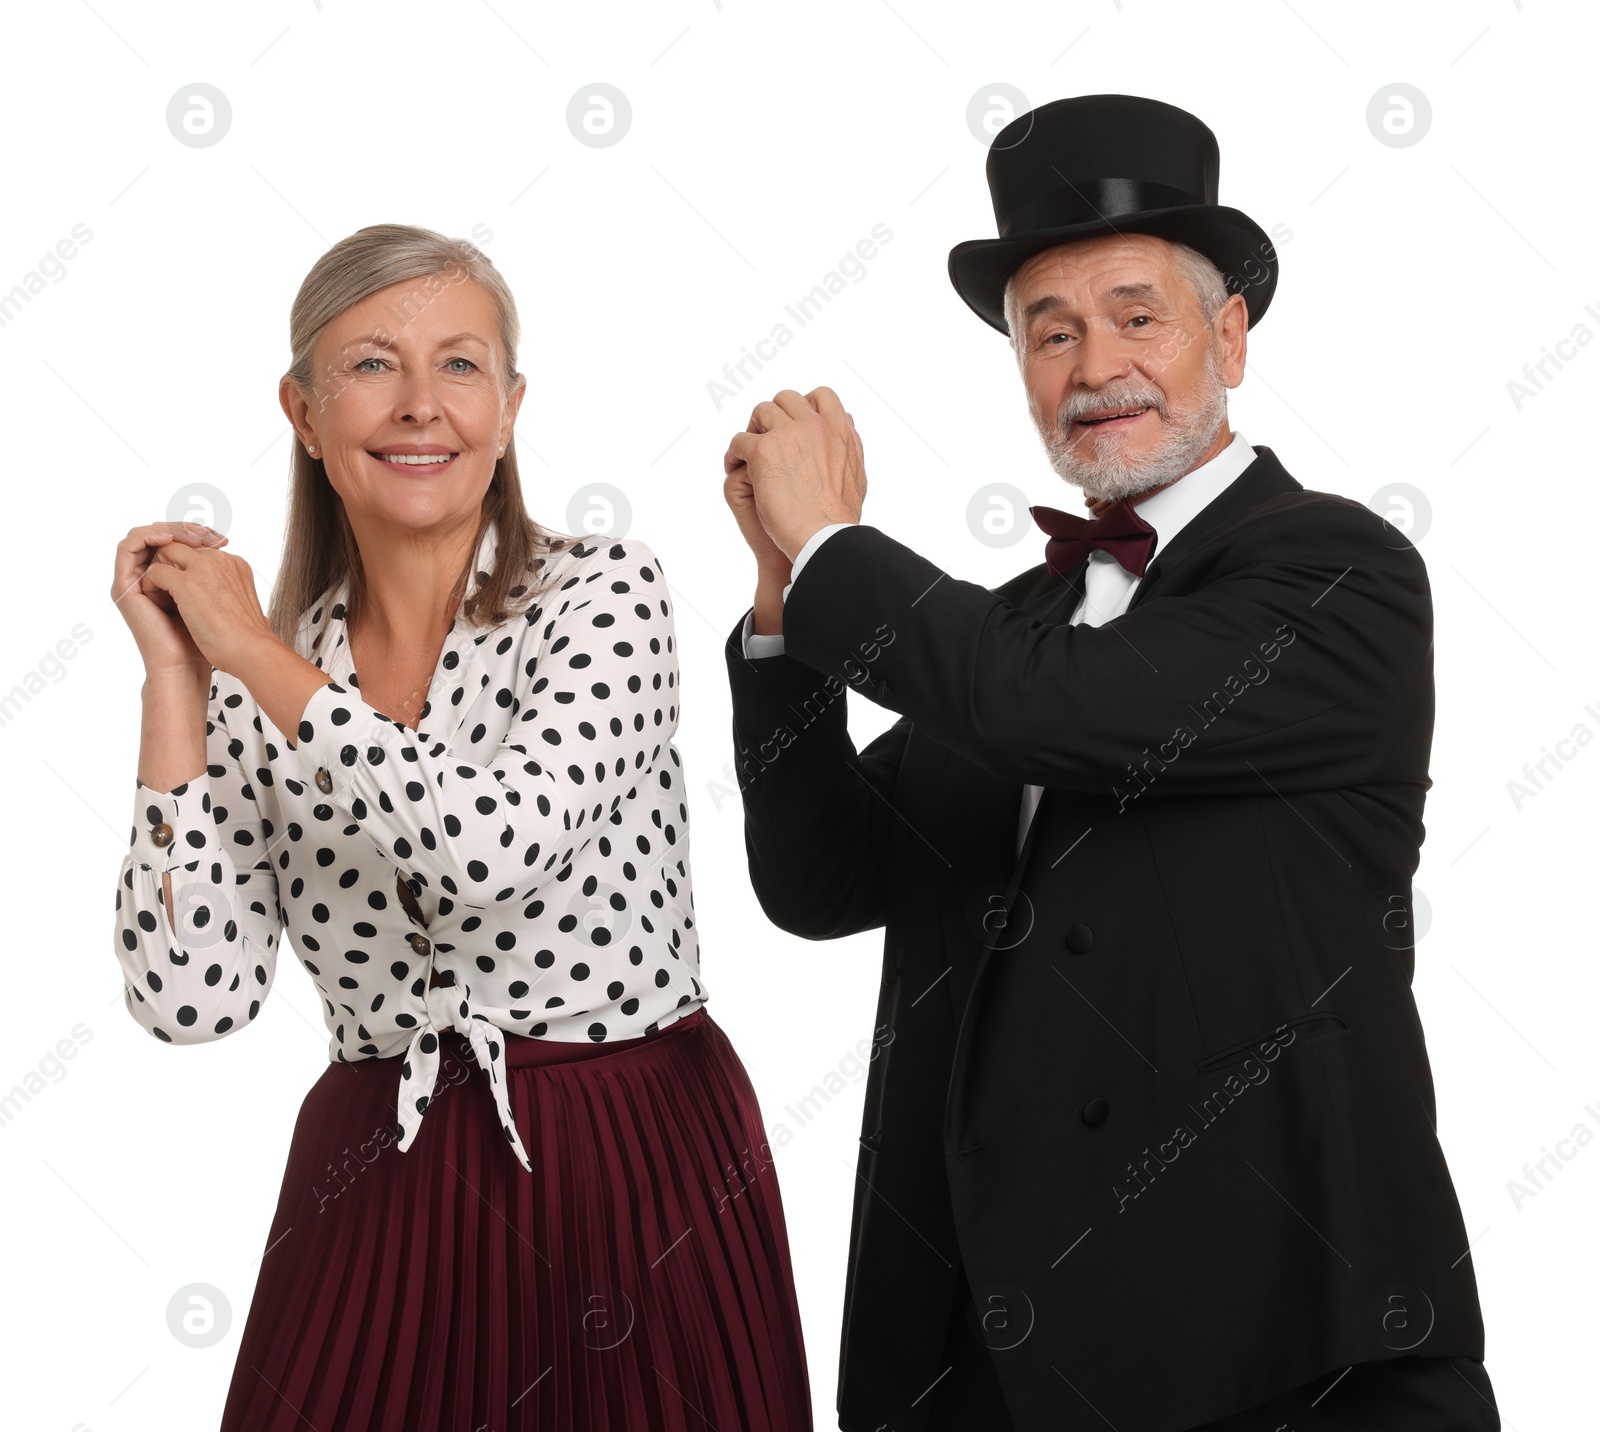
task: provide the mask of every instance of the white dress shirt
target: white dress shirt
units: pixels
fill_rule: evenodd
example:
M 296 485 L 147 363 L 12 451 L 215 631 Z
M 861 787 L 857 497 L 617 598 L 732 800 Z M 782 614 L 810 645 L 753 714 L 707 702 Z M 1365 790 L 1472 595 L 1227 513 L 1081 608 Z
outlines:
M 1157 538 L 1150 561 L 1157 561 L 1163 544 L 1169 544 L 1182 528 L 1229 485 L 1255 460 L 1256 454 L 1241 432 L 1235 430 L 1231 442 L 1223 451 L 1168 486 L 1134 504 L 1138 516 L 1156 530 Z M 1097 548 L 1091 552 L 1085 574 L 1085 591 L 1069 622 L 1097 626 L 1127 612 L 1140 579 L 1127 571 L 1113 555 Z M 782 634 L 753 634 L 753 609 L 745 618 L 743 636 L 745 656 L 752 659 L 780 654 L 785 648 Z M 807 542 L 791 564 L 791 580 L 782 593 L 785 602 L 806 561 L 829 535 L 850 523 L 836 523 L 820 529 Z M 1023 788 L 1016 838 L 1016 849 L 1019 854 L 1042 792 L 1042 787 L 1029 784 Z
M 206 726 L 206 771 L 164 793 L 136 782 L 131 842 L 118 878 L 115 942 L 129 1012 L 152 1036 L 178 1045 L 212 1041 L 248 1026 L 267 997 L 284 928 L 318 992 L 335 1062 L 405 1054 L 397 1106 L 402 1151 L 413 1143 L 439 1067 L 439 1031 L 454 1028 L 469 1039 L 519 1163 L 532 1168 L 505 1094 L 502 1030 L 562 1042 L 619 1041 L 674 1023 L 708 1000 L 699 976 L 683 765 L 672 739 L 679 720 L 678 654 L 667 581 L 650 547 L 635 539 L 573 538 L 528 568 L 539 595 L 499 625 L 473 626 L 460 609 L 444 643 L 414 732 L 362 700 L 345 628 L 346 582 L 328 590 L 302 616 L 295 648 L 331 678 L 308 698 L 292 749 L 239 679 L 214 669 Z M 469 594 L 491 569 L 498 537 L 491 525 L 476 551 Z M 162 873 L 171 872 L 176 934 L 163 905 Z

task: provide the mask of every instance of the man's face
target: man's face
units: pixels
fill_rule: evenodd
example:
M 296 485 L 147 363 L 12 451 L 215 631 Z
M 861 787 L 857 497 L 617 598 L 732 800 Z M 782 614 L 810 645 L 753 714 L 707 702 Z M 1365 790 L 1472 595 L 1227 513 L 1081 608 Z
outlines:
M 1091 498 L 1109 501 L 1136 495 L 1177 480 L 1227 445 L 1226 388 L 1238 385 L 1243 376 L 1247 314 L 1242 296 L 1231 295 L 1208 327 L 1203 321 L 1198 296 L 1172 258 L 1172 246 L 1154 235 L 1110 234 L 1071 242 L 1032 256 L 1015 274 L 1016 311 L 1023 344 L 1021 365 L 1030 411 L 1056 472 Z

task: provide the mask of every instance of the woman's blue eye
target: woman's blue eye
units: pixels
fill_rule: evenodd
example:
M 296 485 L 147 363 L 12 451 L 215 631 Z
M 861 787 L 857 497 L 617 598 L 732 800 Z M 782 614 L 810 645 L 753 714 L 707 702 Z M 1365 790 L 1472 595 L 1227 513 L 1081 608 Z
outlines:
M 386 360 L 375 357 L 370 357 L 359 361 L 353 365 L 355 371 L 375 371 L 368 369 L 364 369 L 364 365 L 370 363 L 382 363 Z M 447 361 L 447 365 L 459 363 L 466 364 L 468 369 L 476 369 L 476 364 L 462 356 Z M 456 370 L 458 376 L 464 374 L 464 370 Z

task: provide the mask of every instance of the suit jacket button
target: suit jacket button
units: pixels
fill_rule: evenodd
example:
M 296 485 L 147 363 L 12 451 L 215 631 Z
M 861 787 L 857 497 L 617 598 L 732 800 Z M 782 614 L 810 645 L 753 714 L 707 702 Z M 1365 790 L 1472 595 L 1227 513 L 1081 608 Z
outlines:
M 173 841 L 173 832 L 171 826 L 164 822 L 160 822 L 151 827 L 150 837 L 153 844 L 161 848 L 168 846 Z
M 1081 1114 L 1084 1123 L 1091 1127 L 1097 1127 L 1105 1122 L 1109 1114 L 1109 1102 L 1103 1098 L 1094 1098 L 1084 1105 Z
M 326 768 L 318 768 L 314 779 L 319 790 L 326 795 L 332 792 L 332 782 L 331 777 Z
M 1065 932 L 1064 939 L 1067 949 L 1076 954 L 1086 953 L 1094 946 L 1094 932 L 1086 925 L 1078 923 L 1069 926 Z

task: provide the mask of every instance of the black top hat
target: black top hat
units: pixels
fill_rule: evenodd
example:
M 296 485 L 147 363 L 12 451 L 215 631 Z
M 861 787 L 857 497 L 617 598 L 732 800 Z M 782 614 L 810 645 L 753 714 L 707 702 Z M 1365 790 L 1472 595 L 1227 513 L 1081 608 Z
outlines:
M 1006 278 L 1032 255 L 1072 239 L 1110 232 L 1139 232 L 1184 242 L 1208 256 L 1220 269 L 1230 291 L 1244 294 L 1250 327 L 1265 313 L 1277 283 L 1277 254 L 1269 236 L 1242 211 L 1217 204 L 1219 149 L 1214 133 L 1196 117 L 1175 106 L 1144 97 L 1110 94 L 1061 98 L 1019 116 L 1000 130 L 990 145 L 986 170 L 999 238 L 965 241 L 951 250 L 947 270 L 956 289 L 972 310 L 1002 333 L 1009 333 L 1002 306 Z

